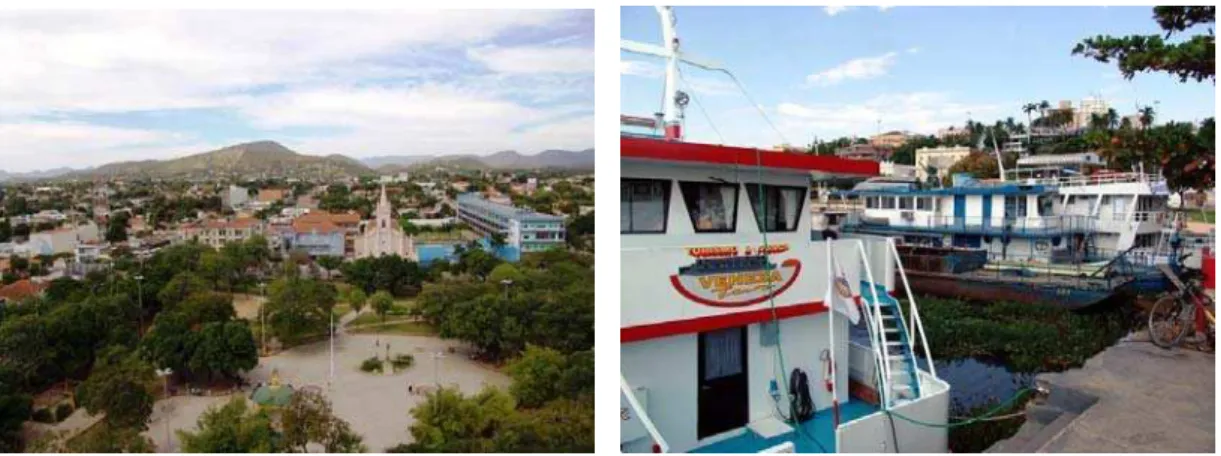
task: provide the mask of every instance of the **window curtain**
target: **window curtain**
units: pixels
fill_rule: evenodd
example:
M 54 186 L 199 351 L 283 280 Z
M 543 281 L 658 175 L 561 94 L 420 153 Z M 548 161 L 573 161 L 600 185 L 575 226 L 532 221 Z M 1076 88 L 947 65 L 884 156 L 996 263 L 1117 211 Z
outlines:
M 711 380 L 742 373 L 743 362 L 742 357 L 743 352 L 742 347 L 743 342 L 740 328 L 730 328 L 704 334 L 705 339 L 704 354 L 705 359 L 704 374 L 704 380 Z

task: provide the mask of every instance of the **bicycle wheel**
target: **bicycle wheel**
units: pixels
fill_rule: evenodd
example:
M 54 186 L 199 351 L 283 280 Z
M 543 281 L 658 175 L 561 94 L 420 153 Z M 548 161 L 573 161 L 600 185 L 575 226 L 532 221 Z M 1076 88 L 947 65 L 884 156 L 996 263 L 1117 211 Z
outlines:
M 1157 346 L 1168 349 L 1178 345 L 1191 329 L 1191 305 L 1185 302 L 1177 296 L 1166 296 L 1157 301 L 1151 310 L 1149 316 L 1148 328 L 1150 339 Z

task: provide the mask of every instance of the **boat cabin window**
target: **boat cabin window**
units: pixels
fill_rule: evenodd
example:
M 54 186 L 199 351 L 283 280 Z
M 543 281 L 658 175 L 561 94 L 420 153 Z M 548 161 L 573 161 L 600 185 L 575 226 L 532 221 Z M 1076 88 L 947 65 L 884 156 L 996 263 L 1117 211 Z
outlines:
M 761 230 L 769 232 L 788 231 L 796 231 L 807 189 L 799 187 L 790 187 L 766 185 L 747 183 L 748 197 L 756 219 Z
M 1050 195 L 1040 195 L 1038 198 L 1038 202 L 1039 216 L 1052 216 L 1054 207 L 1054 197 Z
M 899 197 L 898 200 L 899 205 L 899 209 L 904 210 L 912 210 L 914 206 L 913 197 Z
M 881 209 L 894 209 L 896 205 L 895 202 L 895 198 L 887 196 L 885 197 L 881 197 Z
M 1025 195 L 1006 195 L 1004 200 L 1005 202 L 1005 218 L 1017 218 L 1026 217 L 1027 213 L 1027 199 Z
M 670 181 L 666 180 L 621 179 L 621 234 L 636 233 L 666 233 L 666 216 L 668 212 L 668 205 Z
M 920 197 L 916 199 L 916 209 L 922 211 L 933 211 L 932 197 Z
M 733 232 L 736 228 L 736 218 L 739 185 L 708 182 L 680 182 L 680 188 L 695 230 L 700 233 L 711 232 Z
M 863 199 L 865 199 L 865 207 L 868 209 L 874 209 L 878 208 L 878 197 L 871 196 L 867 196 Z

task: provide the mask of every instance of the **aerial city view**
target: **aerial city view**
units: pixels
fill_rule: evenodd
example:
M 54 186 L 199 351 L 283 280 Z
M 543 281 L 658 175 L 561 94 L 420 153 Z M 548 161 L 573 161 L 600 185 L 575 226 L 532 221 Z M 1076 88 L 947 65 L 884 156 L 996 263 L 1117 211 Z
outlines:
M 620 452 L 785 453 L 994 452 L 1215 453 L 1215 7 L 919 7 L 897 6 L 712 7 L 621 7 L 620 12 Z
M 188 11 L 1 11 L 0 24 L 0 155 L 0 452 L 135 452 L 273 453 L 278 452 L 593 452 L 594 235 L 593 10 L 456 10 L 396 12 Z

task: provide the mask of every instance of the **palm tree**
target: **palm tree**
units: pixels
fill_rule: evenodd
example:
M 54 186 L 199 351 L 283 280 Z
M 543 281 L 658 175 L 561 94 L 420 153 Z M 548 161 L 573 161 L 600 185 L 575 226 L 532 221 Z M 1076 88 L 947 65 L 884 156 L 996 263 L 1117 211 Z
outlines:
M 1121 120 L 1120 127 L 1120 129 L 1125 130 L 1131 129 L 1133 127 L 1132 126 L 1130 118 L 1126 117 Z
M 1039 110 L 1038 104 L 1034 103 L 1025 103 L 1022 108 L 1023 112 L 1027 115 L 1028 119 L 1027 125 L 1032 125 L 1032 118 L 1031 114 L 1034 112 Z
M 1152 125 L 1155 118 L 1155 113 L 1153 107 L 1149 106 L 1145 106 L 1139 110 L 1139 120 L 1143 127 L 1143 128 L 1147 128 Z
M 1106 124 L 1109 129 L 1116 129 L 1119 125 L 1119 116 L 1117 112 L 1114 108 L 1109 108 L 1105 115 Z
M 1090 117 L 1089 124 L 1089 128 L 1092 130 L 1103 130 L 1107 128 L 1108 121 L 1105 115 L 1097 113 L 1092 113 Z
M 1042 100 L 1038 105 L 1038 110 L 1039 108 L 1041 118 L 1046 118 L 1046 111 L 1051 108 L 1051 104 L 1046 100 Z

